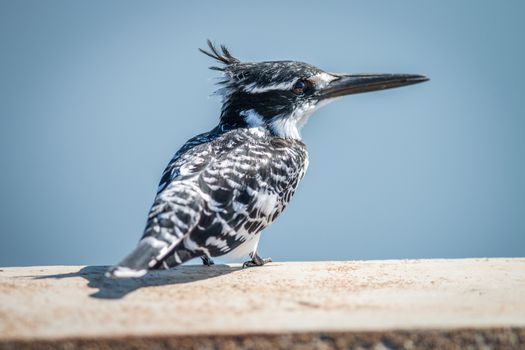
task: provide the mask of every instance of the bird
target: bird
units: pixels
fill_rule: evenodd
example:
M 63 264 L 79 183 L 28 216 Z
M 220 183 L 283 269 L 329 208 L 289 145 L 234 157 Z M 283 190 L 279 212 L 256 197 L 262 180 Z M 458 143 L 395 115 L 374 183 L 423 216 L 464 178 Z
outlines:
M 343 96 L 416 84 L 429 80 L 426 76 L 415 74 L 339 74 L 326 72 L 311 64 L 290 60 L 276 61 L 244 62 L 233 56 L 225 45 L 214 45 L 209 39 L 206 49 L 198 49 L 217 63 L 209 69 L 221 72 L 217 94 L 221 97 L 222 103 L 218 125 L 211 130 L 191 138 L 175 154 L 163 172 L 153 204 L 149 212 L 145 229 L 137 247 L 120 262 L 107 270 L 106 276 L 116 278 L 142 277 L 150 270 L 173 268 L 191 259 L 200 257 L 205 265 L 213 265 L 212 257 L 248 257 L 243 267 L 262 266 L 272 260 L 260 256 L 257 248 L 263 230 L 281 214 L 293 196 L 308 167 L 308 154 L 300 132 L 309 117 L 319 108 Z

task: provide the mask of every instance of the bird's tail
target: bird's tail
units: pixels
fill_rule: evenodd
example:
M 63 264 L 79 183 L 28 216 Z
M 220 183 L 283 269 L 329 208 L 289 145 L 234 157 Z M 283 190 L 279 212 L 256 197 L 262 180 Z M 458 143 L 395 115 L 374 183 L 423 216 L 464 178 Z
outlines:
M 150 236 L 142 239 L 139 243 L 137 247 L 118 264 L 108 269 L 105 275 L 111 278 L 124 278 L 141 277 L 145 275 L 149 269 L 155 268 L 158 263 L 169 251 L 172 247 L 165 242 Z
M 176 249 L 188 232 L 192 230 L 199 220 L 202 207 L 200 194 L 193 184 L 180 183 L 170 189 L 168 194 L 164 195 L 162 193 L 158 195 L 150 211 L 144 234 L 137 247 L 117 265 L 112 267 L 107 272 L 105 276 L 119 278 L 140 277 L 146 274 L 148 270 L 158 268 L 161 262 L 165 268 L 175 266 L 192 257 L 190 253 L 175 256 L 173 261 L 164 262 L 168 255 Z

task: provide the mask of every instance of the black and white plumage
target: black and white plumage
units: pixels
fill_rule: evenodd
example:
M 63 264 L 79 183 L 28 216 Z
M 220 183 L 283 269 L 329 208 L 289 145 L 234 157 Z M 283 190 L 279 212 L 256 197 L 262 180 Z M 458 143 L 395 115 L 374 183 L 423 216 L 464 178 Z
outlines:
M 120 263 L 108 270 L 108 277 L 135 277 L 144 275 L 149 269 L 170 268 L 196 257 L 202 257 L 205 263 L 211 263 L 210 257 L 223 256 L 251 256 L 246 266 L 261 265 L 268 261 L 259 257 L 257 249 L 261 231 L 283 211 L 293 195 L 308 166 L 308 155 L 299 131 L 309 117 L 318 107 L 342 95 L 406 85 L 426 80 L 422 75 L 340 75 L 327 73 L 309 64 L 292 61 L 244 63 L 233 57 L 223 45 L 220 51 L 209 42 L 209 51 L 200 50 L 224 65 L 212 68 L 225 74 L 218 92 L 224 98 L 219 125 L 210 131 L 190 139 L 174 156 L 163 173 L 155 200 L 149 214 L 144 234 L 137 247 Z

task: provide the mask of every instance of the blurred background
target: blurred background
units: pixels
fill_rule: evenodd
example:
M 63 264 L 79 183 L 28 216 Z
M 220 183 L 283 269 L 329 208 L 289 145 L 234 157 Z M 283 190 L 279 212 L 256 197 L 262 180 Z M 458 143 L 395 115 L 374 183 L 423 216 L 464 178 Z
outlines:
M 441 1 L 437 2 L 405 1 L 230 2 L 120 1 L 4 1 L 0 2 L 0 217 L 1 221 L 0 266 L 70 264 L 113 264 L 131 250 L 140 238 L 163 168 L 186 139 L 215 127 L 221 104 L 212 94 L 218 73 L 206 68 L 214 63 L 196 50 L 208 39 L 226 44 L 238 58 L 248 61 L 291 59 L 305 61 L 332 72 L 427 73 L 431 81 L 420 85 L 344 98 L 318 111 L 302 131 L 310 153 L 310 169 L 286 212 L 263 233 L 259 253 L 278 261 L 413 258 L 502 257 L 525 256 L 525 40 L 524 1 Z

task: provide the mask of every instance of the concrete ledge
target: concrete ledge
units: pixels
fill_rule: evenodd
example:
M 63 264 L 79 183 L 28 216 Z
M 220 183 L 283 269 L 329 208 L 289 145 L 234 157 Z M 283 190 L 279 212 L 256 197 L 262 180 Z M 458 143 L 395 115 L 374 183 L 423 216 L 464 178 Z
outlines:
M 220 350 L 243 349 L 263 350 L 274 349 L 284 350 L 315 349 L 329 350 L 334 349 L 373 349 L 377 350 L 412 349 L 522 349 L 525 342 L 525 330 L 517 329 L 470 329 L 451 331 L 419 331 L 347 332 L 326 332 L 275 334 L 212 335 L 182 336 L 158 336 L 87 339 L 78 338 L 72 339 L 38 340 L 15 340 L 0 342 L 0 348 L 12 350 L 39 349 L 80 349 L 99 350 L 152 349 L 160 350 L 171 349 L 215 349 Z
M 315 348 L 324 349 L 371 348 L 384 349 L 407 348 L 525 348 L 525 258 L 510 259 L 408 260 L 339 262 L 305 262 L 273 263 L 260 268 L 242 269 L 237 265 L 201 266 L 183 266 L 172 271 L 153 272 L 141 279 L 125 280 L 108 280 L 103 277 L 104 267 L 91 266 L 85 267 L 60 266 L 48 267 L 0 268 L 0 348 L 63 348 L 80 347 L 89 349 L 168 348 L 266 349 L 271 348 L 294 349 Z

